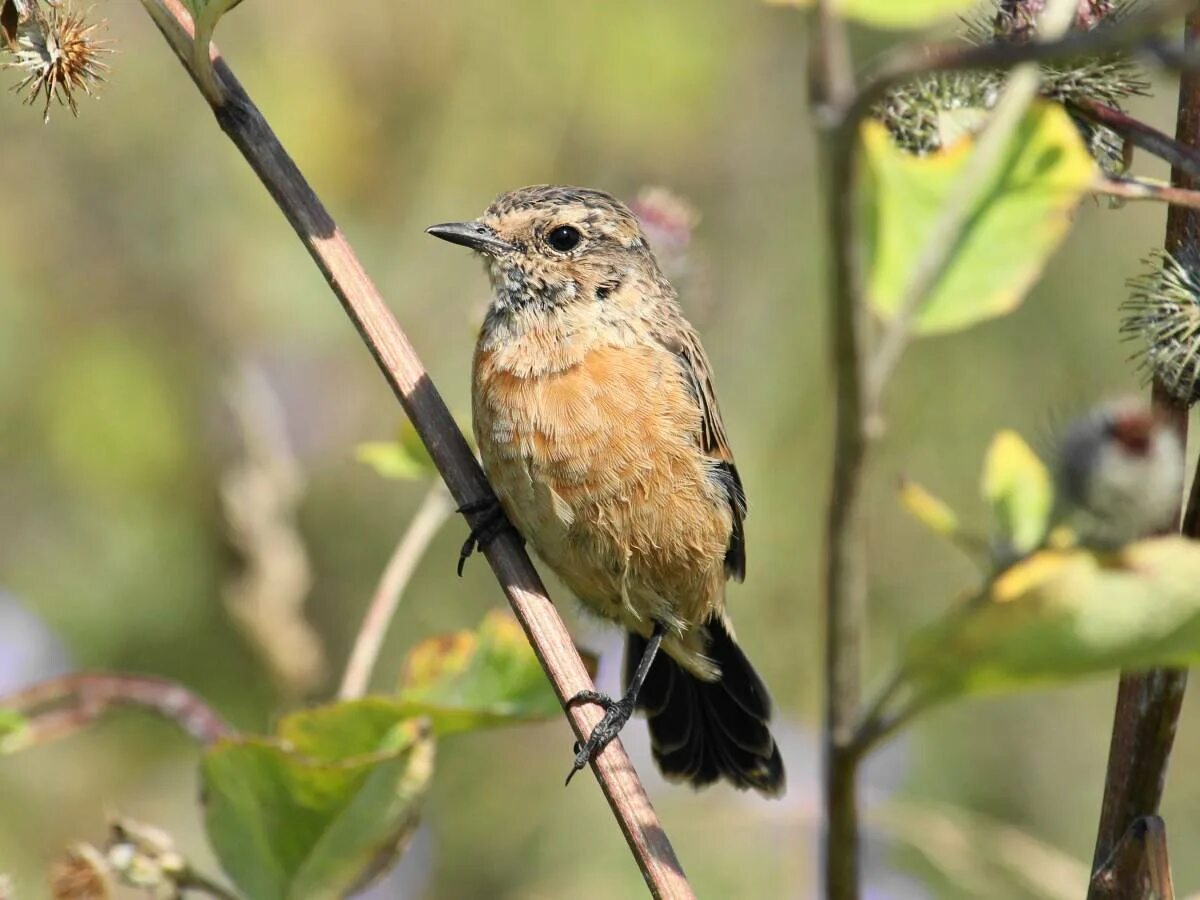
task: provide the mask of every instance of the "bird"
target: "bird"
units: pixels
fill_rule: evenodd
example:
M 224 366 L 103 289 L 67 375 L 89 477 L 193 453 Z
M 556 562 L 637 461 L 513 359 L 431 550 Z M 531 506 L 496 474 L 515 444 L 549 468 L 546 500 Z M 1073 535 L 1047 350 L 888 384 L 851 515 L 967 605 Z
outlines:
M 583 690 L 567 703 L 598 703 L 606 713 L 577 751 L 567 781 L 620 732 L 636 708 L 647 716 L 653 758 L 666 779 L 700 788 L 721 780 L 774 798 L 786 788 L 782 757 L 770 727 L 771 701 L 765 685 L 736 641 L 725 605 L 726 582 L 745 578 L 747 500 L 718 406 L 707 355 L 630 208 L 603 191 L 571 186 L 536 185 L 502 193 L 477 219 L 430 226 L 426 233 L 473 250 L 483 259 L 492 291 L 472 360 L 472 423 L 482 465 L 495 494 L 465 511 L 485 511 L 464 547 L 463 557 L 510 524 L 576 596 L 585 610 L 626 630 L 625 692 L 620 698 Z

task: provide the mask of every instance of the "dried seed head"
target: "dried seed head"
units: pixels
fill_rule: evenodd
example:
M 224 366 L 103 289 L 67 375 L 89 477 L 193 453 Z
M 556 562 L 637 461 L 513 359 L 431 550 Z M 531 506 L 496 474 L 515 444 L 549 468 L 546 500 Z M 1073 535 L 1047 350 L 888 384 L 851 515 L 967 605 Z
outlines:
M 43 97 L 43 120 L 48 123 L 51 101 L 57 99 L 60 105 L 67 105 L 74 115 L 78 115 L 76 92 L 92 96 L 94 87 L 103 81 L 109 66 L 101 58 L 113 52 L 107 45 L 108 41 L 97 38 L 96 34 L 105 22 L 88 23 L 86 15 L 64 6 L 50 6 L 46 13 L 35 5 L 30 15 L 18 26 L 16 51 L 12 51 L 13 61 L 0 63 L 0 68 L 19 70 L 25 76 L 12 90 L 24 94 L 24 101 L 31 106 Z
M 108 866 L 102 854 L 91 845 L 80 843 L 69 848 L 63 858 L 55 864 L 50 874 L 51 896 L 56 900 L 110 900 L 114 895 L 114 886 Z
M 1060 513 L 1085 546 L 1108 550 L 1170 529 L 1181 502 L 1184 462 L 1183 447 L 1174 429 L 1139 400 L 1129 400 L 1097 407 L 1073 423 L 1067 430 L 1060 445 L 1057 484 Z
M 1127 281 L 1131 294 L 1122 307 L 1126 314 L 1120 330 L 1131 339 L 1140 339 L 1144 345 L 1137 355 L 1142 369 L 1158 379 L 1177 400 L 1190 405 L 1200 400 L 1200 250 L 1190 237 L 1175 257 L 1161 250 L 1154 250 L 1144 262 L 1147 271 Z
M 1037 21 L 1047 5 L 1047 0 L 1001 0 L 994 22 L 995 39 L 1021 43 L 1031 40 L 1036 33 Z M 1074 27 L 1083 30 L 1089 30 L 1114 13 L 1116 5 L 1112 0 L 1077 0 L 1077 6 Z

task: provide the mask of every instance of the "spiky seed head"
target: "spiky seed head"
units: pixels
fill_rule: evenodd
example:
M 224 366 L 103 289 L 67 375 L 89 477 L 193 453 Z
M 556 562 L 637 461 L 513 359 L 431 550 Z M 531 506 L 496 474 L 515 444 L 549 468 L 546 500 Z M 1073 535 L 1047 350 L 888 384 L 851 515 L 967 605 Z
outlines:
M 107 41 L 96 37 L 105 22 L 88 23 L 86 13 L 77 12 L 66 4 L 43 11 L 35 5 L 29 16 L 18 26 L 17 49 L 11 53 L 13 60 L 0 63 L 0 68 L 17 70 L 25 76 L 13 88 L 30 106 L 43 99 L 43 121 L 48 122 L 52 99 L 69 107 L 73 115 L 78 115 L 77 92 L 91 96 L 96 86 L 104 80 L 109 67 L 102 58 L 113 52 Z
M 927 73 L 894 88 L 875 106 L 874 115 L 888 129 L 896 143 L 904 149 L 919 156 L 937 152 L 952 143 L 963 131 L 955 125 L 961 120 L 991 109 L 998 98 L 1002 77 L 997 73 L 986 71 L 953 71 Z
M 1001 72 L 957 72 L 927 74 L 894 89 L 876 106 L 875 115 L 887 127 L 899 145 L 918 155 L 936 152 L 949 142 L 945 139 L 962 133 L 956 127 L 966 111 L 991 109 L 1005 78 Z M 1151 86 L 1138 65 L 1128 56 L 1119 54 L 1070 60 L 1041 65 L 1042 95 L 1061 103 L 1087 98 L 1119 109 L 1129 97 L 1148 95 Z M 1024 40 L 1017 25 L 1028 18 L 1028 12 L 1039 13 L 1042 0 L 1022 2 L 1002 0 L 994 17 L 985 11 L 963 20 L 961 38 L 972 44 L 985 44 L 993 41 Z M 1112 131 L 1073 116 L 1084 141 L 1101 167 L 1112 174 L 1123 169 L 1123 140 Z M 1075 26 L 1083 30 L 1108 26 L 1123 19 L 1136 5 L 1137 0 L 1081 0 Z
M 1175 256 L 1157 248 L 1143 261 L 1144 271 L 1127 282 L 1131 294 L 1122 306 L 1125 316 L 1120 330 L 1130 339 L 1140 340 L 1143 346 L 1134 357 L 1140 359 L 1140 368 L 1160 381 L 1176 400 L 1190 405 L 1200 400 L 1200 252 L 1190 238 Z

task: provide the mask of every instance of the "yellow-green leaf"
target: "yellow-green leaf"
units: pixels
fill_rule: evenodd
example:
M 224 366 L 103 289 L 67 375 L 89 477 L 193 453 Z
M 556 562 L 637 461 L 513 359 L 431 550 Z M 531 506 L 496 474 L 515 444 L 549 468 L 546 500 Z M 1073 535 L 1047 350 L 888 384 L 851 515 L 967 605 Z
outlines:
M 1143 669 L 1158 666 L 1189 666 L 1200 662 L 1200 544 L 1177 536 L 1132 543 L 1117 555 L 1100 556 L 1084 550 L 1043 550 L 1003 572 L 982 595 L 918 633 L 908 645 L 905 664 L 910 686 L 926 700 L 944 700 L 959 694 L 1009 691 L 1119 669 Z
M 951 256 L 920 305 L 913 327 L 917 333 L 930 334 L 957 330 L 1016 308 L 1068 231 L 1073 210 L 1093 180 L 1096 166 L 1065 110 L 1055 104 L 1040 101 L 1032 106 L 1016 129 L 989 186 L 958 236 Z M 942 153 L 916 158 L 895 145 L 882 124 L 871 121 L 863 126 L 862 228 L 867 247 L 869 302 L 884 319 L 895 315 L 928 238 L 973 149 L 973 140 L 964 139 Z
M 28 736 L 28 720 L 20 713 L 14 710 L 0 709 L 0 755 L 11 753 L 24 747 Z
M 981 487 L 984 498 L 992 509 L 998 541 L 1001 545 L 1001 555 L 1022 555 L 1034 549 L 1045 536 L 1053 500 L 1053 491 L 1050 477 L 1044 465 L 1019 435 L 1006 429 L 995 436 L 986 454 Z
M 561 714 L 561 707 L 538 661 L 518 623 L 507 612 L 493 611 L 486 616 L 478 629 L 431 638 L 414 647 L 408 656 L 398 695 L 399 702 L 412 714 L 428 716 L 439 735 L 520 722 L 556 717 Z
M 437 476 L 437 470 L 414 426 L 408 420 L 404 420 L 399 428 L 396 440 L 385 442 L 369 442 L 359 445 L 356 451 L 356 459 L 371 466 L 377 473 L 386 478 L 404 480 L 421 480 Z
M 418 824 L 420 808 L 432 774 L 434 745 L 425 722 L 408 718 L 407 711 L 392 702 L 372 697 L 288 716 L 281 724 L 277 738 L 233 738 L 220 741 L 204 755 L 201 768 L 206 829 L 221 864 L 245 895 L 260 900 L 317 900 L 355 892 L 396 860 Z
M 897 29 L 904 28 L 919 28 L 970 11 L 979 0 L 835 0 L 834 6 L 843 15 L 879 28 Z M 815 7 L 815 0 L 767 0 L 768 4 L 804 7 Z
M 958 532 L 959 526 L 957 515 L 949 506 L 918 483 L 906 479 L 901 482 L 899 493 L 900 502 L 911 515 L 932 531 L 946 537 L 952 537 Z

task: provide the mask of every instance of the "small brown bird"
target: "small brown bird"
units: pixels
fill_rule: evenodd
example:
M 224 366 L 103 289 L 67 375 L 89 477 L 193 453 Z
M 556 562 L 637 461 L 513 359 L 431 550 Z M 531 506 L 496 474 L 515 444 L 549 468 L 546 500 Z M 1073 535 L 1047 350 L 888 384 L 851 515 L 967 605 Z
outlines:
M 737 787 L 779 796 L 786 782 L 781 757 L 768 725 L 772 710 L 767 690 L 735 641 L 725 609 L 725 581 L 744 578 L 746 497 L 726 438 L 704 352 L 631 211 L 606 193 L 574 187 L 532 186 L 501 195 L 478 220 L 432 226 L 427 233 L 476 250 L 485 260 L 494 293 L 473 358 L 473 427 L 486 473 L 508 518 L 590 611 L 627 629 L 626 694 L 620 699 L 585 691 L 571 701 L 600 703 L 607 712 L 575 757 L 572 775 L 617 734 L 636 706 L 648 715 L 654 756 L 665 777 L 702 786 L 723 777 Z M 493 530 L 486 525 L 473 531 L 463 555 Z

